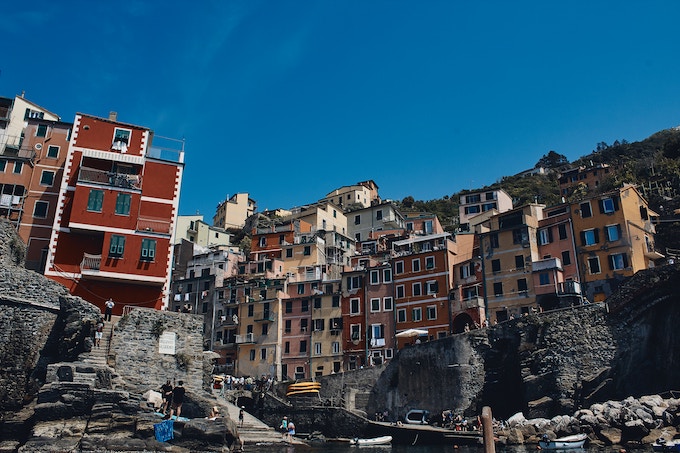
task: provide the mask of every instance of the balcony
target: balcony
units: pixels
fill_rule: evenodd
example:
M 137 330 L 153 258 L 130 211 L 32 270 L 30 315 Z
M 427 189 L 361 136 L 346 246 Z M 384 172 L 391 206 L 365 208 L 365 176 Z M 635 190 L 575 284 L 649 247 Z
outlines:
M 484 308 L 484 298 L 477 296 L 460 301 L 456 300 L 452 301 L 452 309 L 455 313 L 473 309 Z
M 370 340 L 370 343 L 371 347 L 384 347 L 385 345 L 385 339 L 383 338 L 374 338 Z
M 118 173 L 91 168 L 86 167 L 82 167 L 79 172 L 78 178 L 78 182 L 92 183 L 114 187 L 136 190 L 141 190 L 141 175 L 137 175 Z
M 136 231 L 144 231 L 157 233 L 164 234 L 170 234 L 170 221 L 164 218 L 157 218 L 148 216 L 144 216 L 140 215 L 137 220 L 137 224 Z
M 579 282 L 571 281 L 567 281 L 558 283 L 558 295 L 562 296 L 577 295 L 581 295 L 581 287 Z
M 253 320 L 256 322 L 272 322 L 276 321 L 276 315 L 275 313 L 269 312 L 270 313 L 265 313 L 261 315 L 259 315 Z
M 657 250 L 653 242 L 647 242 L 645 245 L 645 249 L 644 254 L 646 258 L 653 260 L 660 259 L 666 257 L 658 250 Z
M 533 272 L 536 272 L 557 269 L 555 270 L 563 271 L 561 261 L 559 258 L 549 258 L 533 262 L 532 268 Z
M 102 256 L 101 254 L 97 255 L 92 254 L 84 253 L 83 258 L 80 265 L 81 273 L 85 274 L 86 273 L 99 272 L 101 263 Z
M 220 326 L 223 327 L 233 327 L 238 325 L 239 323 L 238 316 L 234 315 L 232 316 L 222 316 L 220 320 Z
M 149 148 L 147 154 L 148 157 L 169 162 L 182 163 L 184 162 L 184 140 L 180 140 L 156 135 L 153 138 L 153 143 Z
M 248 333 L 244 335 L 236 335 L 236 344 L 255 343 L 254 337 L 254 333 Z

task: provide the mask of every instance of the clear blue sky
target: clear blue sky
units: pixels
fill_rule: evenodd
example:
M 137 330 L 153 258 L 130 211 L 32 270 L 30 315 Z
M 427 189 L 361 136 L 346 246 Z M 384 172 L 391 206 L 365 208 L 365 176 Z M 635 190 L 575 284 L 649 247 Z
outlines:
M 26 98 L 72 121 L 76 112 L 105 116 L 116 110 L 120 121 L 151 127 L 157 135 L 186 139 L 186 163 L 179 214 L 202 213 L 210 223 L 217 203 L 235 192 L 249 192 L 261 209 L 287 208 L 315 201 L 333 189 L 368 179 L 376 180 L 383 198 L 400 199 L 406 196 L 427 200 L 482 186 L 533 166 L 542 155 L 553 149 L 573 160 L 592 151 L 599 141 L 641 140 L 657 131 L 680 125 L 680 35 L 678 28 L 680 1 L 437 1 L 362 0 L 124 1 L 36 1 L 3 4 L 0 28 L 4 46 L 0 56 L 0 96 L 10 97 L 25 91 Z

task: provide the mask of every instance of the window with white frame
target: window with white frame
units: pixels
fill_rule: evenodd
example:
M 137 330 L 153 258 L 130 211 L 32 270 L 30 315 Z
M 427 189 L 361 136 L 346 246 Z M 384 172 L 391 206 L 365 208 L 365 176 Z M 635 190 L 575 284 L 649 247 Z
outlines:
M 420 267 L 420 259 L 413 259 L 412 262 L 412 272 L 418 272 L 421 270 Z
M 370 281 L 371 285 L 374 285 L 379 284 L 379 271 L 377 270 L 371 270 L 370 273 Z
M 259 247 L 265 247 L 267 242 L 266 238 L 267 237 L 263 236 L 259 238 Z
M 592 217 L 592 211 L 591 206 L 589 201 L 585 202 L 580 203 L 580 213 L 582 218 L 587 218 Z
M 438 293 L 438 282 L 435 280 L 430 281 L 426 282 L 426 294 L 430 295 L 434 295 Z
M 55 145 L 50 145 L 47 150 L 46 157 L 51 158 L 57 158 L 59 153 L 60 147 Z
M 350 301 L 350 315 L 353 315 L 360 314 L 360 299 L 358 298 L 351 298 Z
M 156 250 L 156 240 L 150 239 L 142 239 L 142 245 L 140 259 L 142 261 L 154 261 L 155 254 Z
M 412 295 L 415 296 L 421 296 L 422 294 L 422 287 L 420 282 L 417 282 L 412 284 Z
M 111 235 L 109 251 L 109 256 L 114 258 L 118 258 L 122 257 L 124 253 L 125 243 L 125 236 L 119 235 Z
M 317 356 L 322 354 L 322 343 L 320 342 L 315 342 L 314 345 L 314 354 L 317 355 Z
M 412 309 L 412 322 L 417 322 L 422 321 L 422 308 L 420 307 L 416 307 Z
M 347 278 L 348 290 L 358 289 L 362 287 L 362 276 L 357 275 L 355 276 L 348 276 Z
M 435 258 L 432 256 L 430 256 L 425 258 L 425 266 L 427 270 L 429 270 L 434 269 L 435 265 Z
M 552 233 L 552 229 L 550 228 L 539 229 L 539 244 L 542 245 L 546 245 L 552 242 L 553 242 Z
M 352 341 L 360 341 L 361 339 L 361 324 L 351 324 L 350 327 L 350 337 Z
M 3 159 L 0 159 L 0 172 L 5 172 L 7 164 L 7 161 Z
M 49 203 L 45 201 L 36 201 L 34 205 L 33 216 L 35 218 L 47 218 Z
M 397 322 L 404 323 L 402 322 L 406 322 L 406 309 L 398 309 L 397 312 Z
M 14 164 L 13 174 L 21 174 L 23 167 L 23 162 L 19 161 L 15 161 Z
M 112 149 L 121 151 L 122 152 L 126 152 L 128 147 L 130 143 L 130 138 L 132 133 L 131 129 L 115 128 L 114 133 L 112 144 Z
M 384 311 L 393 311 L 394 307 L 393 298 L 391 297 L 384 297 L 383 300 L 383 306 Z
M 612 213 L 616 210 L 616 206 L 613 198 L 609 197 L 601 200 L 601 204 L 602 212 L 606 214 Z
M 620 225 L 616 224 L 614 225 L 609 225 L 605 226 L 605 232 L 607 241 L 611 242 L 619 240 L 621 237 L 621 229 Z
M 395 262 L 395 273 L 396 275 L 403 274 L 404 272 L 404 262 L 402 261 L 399 261 Z
M 393 350 L 391 349 L 386 349 L 385 352 L 385 358 L 388 359 L 392 359 L 393 357 Z
M 404 285 L 397 285 L 395 289 L 396 289 L 396 297 L 399 298 L 404 298 L 405 296 L 405 290 Z
M 383 271 L 383 281 L 384 283 L 388 283 L 392 282 L 392 270 L 389 268 L 385 268 Z
M 340 343 L 338 342 L 332 342 L 332 353 L 335 354 L 339 354 L 340 352 Z
M 430 320 L 436 320 L 437 318 L 437 308 L 435 305 L 431 305 L 426 307 L 427 313 L 427 319 Z
M 370 300 L 371 308 L 371 312 L 376 312 L 380 311 L 381 306 L 381 302 L 380 298 L 373 298 Z
M 584 230 L 582 233 L 582 238 L 583 244 L 584 246 L 588 246 L 596 244 L 599 242 L 599 237 L 598 230 L 596 229 L 587 229 L 589 230 Z
M 599 257 L 595 256 L 591 257 L 589 257 L 587 261 L 588 265 L 589 273 L 592 274 L 599 274 L 601 273 L 601 269 L 599 259 Z

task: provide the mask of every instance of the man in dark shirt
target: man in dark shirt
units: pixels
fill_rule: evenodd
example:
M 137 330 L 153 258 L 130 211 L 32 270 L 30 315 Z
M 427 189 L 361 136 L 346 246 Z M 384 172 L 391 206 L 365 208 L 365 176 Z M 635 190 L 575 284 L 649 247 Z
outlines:
M 161 412 L 164 414 L 170 409 L 172 400 L 173 387 L 169 378 L 166 383 L 161 387 L 161 391 L 163 402 L 161 408 Z
M 183 381 L 180 380 L 177 386 L 173 388 L 172 395 L 172 401 L 171 405 L 170 418 L 175 414 L 179 419 L 183 402 L 186 391 L 183 385 Z

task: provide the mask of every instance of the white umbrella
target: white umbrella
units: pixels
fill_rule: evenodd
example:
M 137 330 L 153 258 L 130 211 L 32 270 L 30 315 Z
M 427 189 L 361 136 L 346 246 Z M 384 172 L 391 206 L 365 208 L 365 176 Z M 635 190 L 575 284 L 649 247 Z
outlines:
M 406 330 L 396 334 L 395 336 L 399 338 L 405 338 L 417 336 L 427 335 L 428 331 L 427 330 L 415 329 L 408 329 Z

